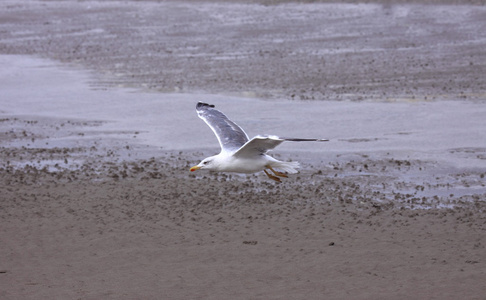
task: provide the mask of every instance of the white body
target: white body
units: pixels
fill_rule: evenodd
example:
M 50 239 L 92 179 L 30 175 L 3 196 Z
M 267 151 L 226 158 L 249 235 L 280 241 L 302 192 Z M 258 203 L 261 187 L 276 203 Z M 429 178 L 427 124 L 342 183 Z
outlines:
M 262 154 L 258 156 L 244 158 L 232 156 L 232 154 L 220 153 L 220 154 L 210 157 L 202 161 L 198 166 L 202 164 L 201 169 L 207 169 L 215 171 L 226 172 L 248 173 L 253 173 L 261 171 L 270 167 L 281 170 L 285 172 L 293 174 L 298 172 L 299 164 L 298 162 L 282 162 L 266 154 Z M 204 162 L 207 160 L 211 160 L 211 164 L 205 167 Z

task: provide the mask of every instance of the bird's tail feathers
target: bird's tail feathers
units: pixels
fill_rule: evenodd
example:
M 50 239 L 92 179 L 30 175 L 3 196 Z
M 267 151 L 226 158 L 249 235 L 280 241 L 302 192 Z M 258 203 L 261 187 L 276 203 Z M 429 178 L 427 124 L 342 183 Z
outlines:
M 287 162 L 277 161 L 279 162 L 275 164 L 272 166 L 280 170 L 281 170 L 290 174 L 294 174 L 298 172 L 297 170 L 300 166 L 299 162 L 295 161 L 291 162 Z

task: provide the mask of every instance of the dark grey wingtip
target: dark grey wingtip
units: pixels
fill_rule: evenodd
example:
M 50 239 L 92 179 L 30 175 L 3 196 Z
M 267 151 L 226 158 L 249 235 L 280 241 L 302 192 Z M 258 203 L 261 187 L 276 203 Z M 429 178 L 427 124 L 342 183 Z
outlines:
M 198 102 L 196 106 L 196 110 L 197 109 L 204 107 L 208 107 L 213 108 L 215 107 L 215 105 L 207 104 L 209 103 Z
M 315 139 L 299 138 L 281 138 L 287 141 L 301 142 L 304 141 L 302 142 L 309 141 L 307 142 L 314 141 L 321 142 L 330 141 L 327 139 Z

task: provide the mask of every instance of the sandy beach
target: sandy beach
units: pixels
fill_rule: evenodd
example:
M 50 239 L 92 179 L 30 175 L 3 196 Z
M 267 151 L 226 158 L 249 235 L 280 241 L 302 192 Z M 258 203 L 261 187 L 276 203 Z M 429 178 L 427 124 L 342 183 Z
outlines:
M 484 299 L 486 271 L 486 63 L 486 7 L 480 2 L 437 1 L 349 3 L 301 3 L 286 1 L 185 1 L 3 1 L 0 5 L 0 213 L 0 299 Z M 279 184 L 268 179 L 263 173 L 249 175 L 188 171 L 198 161 L 219 151 L 217 140 L 209 128 L 196 116 L 195 106 L 198 100 L 214 104 L 252 136 L 263 134 L 331 139 L 325 143 L 284 143 L 271 153 L 278 159 L 299 161 L 302 169 Z

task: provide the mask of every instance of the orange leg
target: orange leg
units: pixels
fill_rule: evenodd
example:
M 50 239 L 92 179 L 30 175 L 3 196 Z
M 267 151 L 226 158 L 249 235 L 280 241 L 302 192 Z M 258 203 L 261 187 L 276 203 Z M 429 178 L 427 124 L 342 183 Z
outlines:
M 278 182 L 281 183 L 281 179 L 276 176 L 273 175 L 268 173 L 265 169 L 263 170 L 265 173 L 269 178 Z
M 276 176 L 287 178 L 288 177 L 286 173 L 276 171 L 269 165 L 265 166 L 272 171 Z

